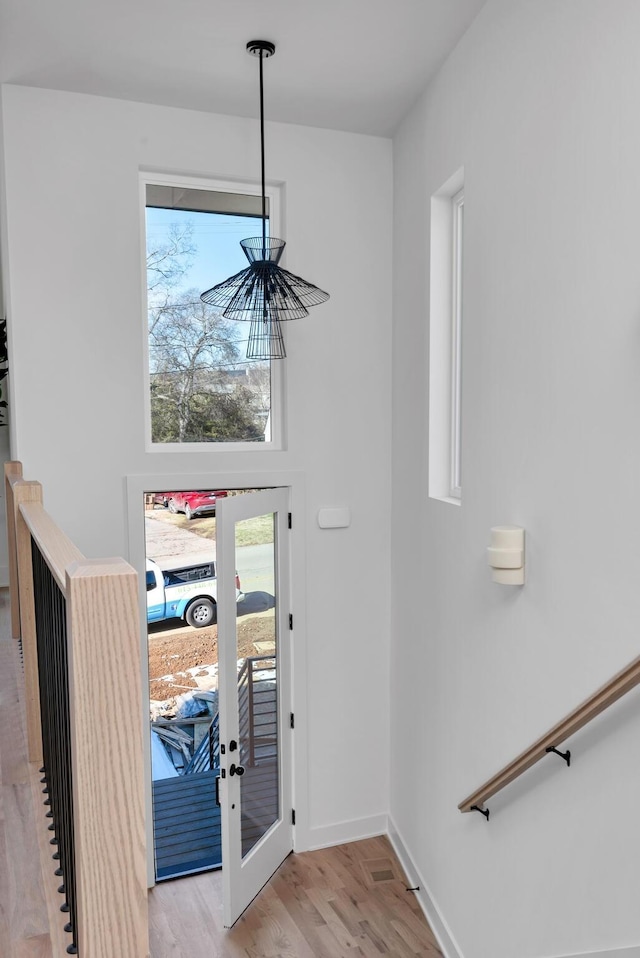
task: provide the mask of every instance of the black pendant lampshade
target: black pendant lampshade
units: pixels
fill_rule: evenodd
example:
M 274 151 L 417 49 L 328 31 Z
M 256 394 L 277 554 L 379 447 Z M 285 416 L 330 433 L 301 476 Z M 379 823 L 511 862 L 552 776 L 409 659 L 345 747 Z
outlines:
M 263 58 L 272 56 L 276 46 L 268 41 L 257 40 L 247 43 L 247 51 L 260 59 L 260 112 L 261 134 L 262 208 L 262 236 L 242 240 L 240 244 L 249 262 L 249 266 L 240 272 L 201 294 L 201 301 L 220 309 L 225 318 L 251 321 L 247 352 L 247 359 L 278 359 L 287 356 L 280 322 L 301 318 L 308 315 L 308 307 L 320 304 L 329 298 L 329 294 L 284 269 L 278 265 L 286 244 L 284 240 L 266 236 L 265 154 L 264 146 L 263 67 Z

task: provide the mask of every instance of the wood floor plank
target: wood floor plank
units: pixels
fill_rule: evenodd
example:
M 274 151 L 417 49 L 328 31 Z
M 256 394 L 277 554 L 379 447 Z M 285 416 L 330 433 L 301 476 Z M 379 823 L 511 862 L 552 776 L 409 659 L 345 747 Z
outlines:
M 2 732 L 0 743 L 0 955 L 12 958 L 54 958 L 64 955 L 64 949 L 54 953 L 50 927 L 50 917 L 43 886 L 32 780 L 35 775 L 37 784 L 36 801 L 42 801 L 39 773 L 28 764 L 25 729 L 23 672 L 18 642 L 10 637 L 9 611 L 4 590 L 0 590 L 0 725 Z M 64 935 L 64 948 L 70 939 Z
M 326 926 L 325 919 L 309 899 L 304 888 L 298 886 L 297 888 L 276 872 L 270 883 L 292 920 L 302 932 L 305 941 L 314 957 L 325 954 L 324 944 L 318 929 Z
M 308 944 L 304 934 L 273 887 L 269 883 L 251 906 L 252 914 L 246 916 L 246 924 L 252 922 L 252 916 L 259 915 L 260 919 L 256 927 L 253 941 L 251 947 L 247 948 L 248 954 L 261 955 L 262 948 L 266 958 L 315 958 L 315 953 Z
M 6 855 L 9 866 L 8 897 L 9 921 L 12 939 L 17 940 L 41 935 L 48 931 L 48 917 L 39 872 L 32 867 L 32 862 L 39 862 L 39 851 L 33 824 L 33 810 L 30 784 L 3 786 L 3 800 L 5 823 L 5 839 Z
M 150 937 L 152 958 L 246 958 L 245 950 L 228 942 L 222 924 L 222 904 L 219 874 L 212 872 L 179 880 L 161 883 L 150 891 Z
M 0 727 L 2 731 L 2 749 L 0 749 L 0 781 L 5 785 L 26 783 L 29 776 L 23 718 L 23 707 L 19 696 L 17 676 L 22 669 L 20 662 L 18 643 L 14 640 L 0 642 L 0 673 L 2 680 L 0 687 Z
M 420 940 L 412 931 L 406 922 L 396 919 L 392 919 L 390 923 L 392 927 L 402 939 L 411 954 L 416 955 L 420 954 L 425 946 Z
M 54 872 L 58 863 L 52 859 L 53 849 L 49 843 L 51 834 L 48 830 L 48 820 L 44 815 L 44 807 L 37 804 L 40 799 L 41 792 L 40 773 L 35 765 L 30 765 L 30 773 L 31 789 L 35 807 L 39 810 L 34 816 L 34 829 L 38 844 L 39 853 L 40 877 L 46 905 L 48 920 L 48 928 L 51 939 L 54 958 L 66 956 L 66 948 L 71 942 L 71 936 L 63 931 L 68 917 L 59 911 L 62 899 L 57 890 L 61 879 L 55 876 Z
M 10 940 L 9 909 L 9 866 L 6 851 L 4 824 L 2 813 L 2 788 L 0 785 L 0 955 L 10 955 L 11 951 Z
M 333 936 L 341 953 L 346 950 L 351 954 L 360 947 L 359 936 L 361 930 L 352 925 L 344 911 L 336 908 L 336 892 L 325 889 L 307 888 L 307 895 L 325 920 L 325 926 L 319 929 L 320 938 L 326 942 Z
M 40 936 L 29 938 L 16 943 L 10 953 L 12 958 L 53 958 L 53 953 L 50 935 L 46 934 Z

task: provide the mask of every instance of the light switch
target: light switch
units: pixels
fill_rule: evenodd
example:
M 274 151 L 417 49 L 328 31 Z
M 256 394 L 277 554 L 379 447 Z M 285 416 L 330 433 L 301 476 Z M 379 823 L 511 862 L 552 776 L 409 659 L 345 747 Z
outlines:
M 341 507 L 339 508 L 321 508 L 318 513 L 318 523 L 319 527 L 324 529 L 331 528 L 344 528 L 350 526 L 350 509 L 347 507 Z

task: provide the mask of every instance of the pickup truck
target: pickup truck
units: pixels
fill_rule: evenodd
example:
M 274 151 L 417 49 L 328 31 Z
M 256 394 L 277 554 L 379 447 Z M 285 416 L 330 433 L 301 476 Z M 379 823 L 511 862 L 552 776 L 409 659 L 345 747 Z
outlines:
M 199 557 L 193 559 L 180 557 L 169 560 L 157 560 L 146 558 L 147 623 L 177 618 L 186 621 L 191 627 L 202 628 L 216 621 L 217 587 L 215 560 Z M 244 598 L 238 577 L 236 574 L 236 597 L 238 602 Z

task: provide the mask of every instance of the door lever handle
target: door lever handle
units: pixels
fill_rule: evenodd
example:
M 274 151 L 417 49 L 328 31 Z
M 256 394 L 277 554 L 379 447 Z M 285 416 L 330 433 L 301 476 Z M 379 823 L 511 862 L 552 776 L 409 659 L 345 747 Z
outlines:
M 245 768 L 241 765 L 230 764 L 229 773 L 230 776 L 236 775 L 241 776 L 245 774 Z

